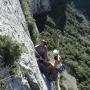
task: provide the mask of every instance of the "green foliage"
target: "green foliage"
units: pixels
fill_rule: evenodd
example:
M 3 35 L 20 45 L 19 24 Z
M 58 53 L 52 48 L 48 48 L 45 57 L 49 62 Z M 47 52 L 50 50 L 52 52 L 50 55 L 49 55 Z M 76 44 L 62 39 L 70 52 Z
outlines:
M 88 81 L 82 82 L 79 86 L 80 90 L 88 90 L 90 87 L 90 80 L 86 80 Z
M 60 86 L 61 90 L 66 90 L 66 89 L 62 83 Z
M 8 36 L 1 36 L 0 34 L 0 55 L 2 56 L 3 60 L 4 66 L 6 66 L 14 64 L 15 61 L 18 60 L 21 55 L 22 50 L 18 43 L 14 40 L 13 40 Z
M 74 87 L 67 89 L 69 90 L 75 90 L 72 88 Z
M 0 90 L 10 90 L 10 87 L 8 86 L 6 81 L 0 81 Z
M 69 5 L 67 5 L 65 10 L 65 8 L 63 9 L 62 7 L 62 12 L 61 12 L 58 7 L 57 9 L 57 13 L 56 11 L 50 14 L 52 14 L 51 17 L 49 13 L 48 17 L 50 17 L 50 19 L 47 18 L 47 21 L 52 24 L 46 24 L 45 30 L 41 33 L 41 36 L 45 38 L 48 42 L 48 40 L 52 41 L 53 40 L 49 46 L 51 50 L 52 49 L 56 46 L 56 49 L 57 47 L 60 51 L 60 54 L 64 63 L 69 67 L 70 67 L 70 73 L 76 77 L 78 84 L 79 90 L 88 90 L 90 89 L 90 85 L 89 82 L 90 84 L 89 78 L 90 80 L 90 36 L 89 38 L 90 34 L 90 27 L 80 14 L 79 14 Z M 60 13 L 61 15 L 62 13 L 66 13 L 66 17 L 63 18 L 66 18 L 65 21 L 64 31 L 63 34 L 60 28 L 58 28 L 58 26 L 57 22 L 60 22 L 63 17 L 62 14 L 60 17 Z M 59 27 L 63 27 L 61 26 L 59 25 Z M 61 87 L 63 88 L 63 84 Z M 63 11 L 64 9 L 65 11 L 65 12 Z M 57 26 L 52 26 L 55 25 Z M 54 16 L 54 20 L 53 18 Z M 58 44 L 59 42 L 59 46 Z
M 51 50 L 57 47 L 57 40 L 56 42 L 57 38 L 56 36 L 55 38 L 54 32 L 52 35 L 50 32 L 44 31 L 40 34 L 40 38 L 43 39 L 45 39 L 47 41 L 49 50 Z
M 32 40 L 35 44 L 37 37 L 37 32 L 34 30 L 36 30 L 35 26 L 36 28 L 35 24 L 35 20 L 34 20 L 30 11 L 32 11 L 30 9 L 28 0 L 20 0 L 21 5 L 23 12 L 25 16 L 26 21 L 28 26 L 28 29 Z
M 61 73 L 60 76 L 60 81 L 61 85 L 64 79 L 65 81 L 65 76 L 64 78 L 63 73 Z
M 0 80 L 4 78 L 3 75 L 0 74 Z

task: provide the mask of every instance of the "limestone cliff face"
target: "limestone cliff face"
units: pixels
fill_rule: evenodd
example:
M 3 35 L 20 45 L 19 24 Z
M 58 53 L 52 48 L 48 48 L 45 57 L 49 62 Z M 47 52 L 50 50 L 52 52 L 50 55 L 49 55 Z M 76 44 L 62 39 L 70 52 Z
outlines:
M 46 12 L 51 10 L 50 1 L 51 0 L 27 0 L 29 1 L 30 9 L 31 7 L 31 12 L 34 14 L 38 14 L 42 12 Z
M 38 67 L 37 62 L 35 58 L 34 51 L 34 46 L 30 38 L 30 37 L 27 27 L 26 23 L 22 10 L 20 6 L 19 0 L 0 0 L 0 35 L 8 35 L 16 40 L 21 44 L 24 49 L 25 47 L 25 52 L 22 54 L 20 59 L 18 63 L 18 67 L 19 67 L 17 75 L 13 77 L 13 81 L 12 78 L 6 79 L 6 82 L 8 82 L 8 86 L 11 87 L 8 89 L 17 90 L 47 90 L 47 87 L 42 77 Z M 8 71 L 9 70 L 5 69 L 6 72 L 4 74 L 6 78 L 9 76 Z M 23 70 L 27 75 L 27 79 L 25 78 L 24 77 L 22 73 L 23 73 L 21 69 L 23 69 Z

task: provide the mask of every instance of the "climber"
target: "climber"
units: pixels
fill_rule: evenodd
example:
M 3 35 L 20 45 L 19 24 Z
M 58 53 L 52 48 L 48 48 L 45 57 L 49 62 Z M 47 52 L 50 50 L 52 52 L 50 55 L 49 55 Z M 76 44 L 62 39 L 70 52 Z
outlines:
M 39 59 L 47 61 L 48 59 L 47 53 L 48 49 L 47 48 L 47 42 L 45 40 L 41 40 L 40 44 L 35 46 L 35 54 L 37 59 Z
M 63 65 L 61 63 L 61 56 L 59 55 L 59 51 L 55 49 L 53 52 L 53 59 L 48 62 L 50 63 L 48 67 L 47 66 L 48 70 L 47 68 L 48 72 L 46 75 L 47 79 L 50 81 L 56 81 L 57 80 L 58 72 L 61 72 L 65 69 L 61 69 L 64 67 L 62 67 Z
M 39 65 L 39 68 L 42 74 L 43 73 L 44 74 L 47 70 L 45 69 L 47 69 L 45 65 L 43 64 L 46 63 L 48 61 L 47 50 L 48 52 L 47 46 L 47 42 L 45 40 L 41 40 L 40 44 L 35 46 L 35 53 L 38 65 Z

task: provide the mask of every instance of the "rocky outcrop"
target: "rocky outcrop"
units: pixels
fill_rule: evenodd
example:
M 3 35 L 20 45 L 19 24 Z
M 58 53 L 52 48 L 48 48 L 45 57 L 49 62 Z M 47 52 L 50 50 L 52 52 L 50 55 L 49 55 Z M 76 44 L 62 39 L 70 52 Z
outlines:
M 51 0 L 28 0 L 29 2 L 29 3 L 31 10 L 32 14 L 38 14 L 42 12 L 47 12 L 51 10 L 50 1 Z
M 65 70 L 63 73 L 63 77 L 64 77 L 63 83 L 62 83 L 65 88 L 65 90 L 78 90 L 77 85 L 77 83 L 76 78 L 71 75 Z
M 30 37 L 27 27 L 26 23 L 22 10 L 20 6 L 19 0 L 0 0 L 0 35 L 8 35 L 14 39 L 18 41 L 25 50 L 24 53 L 22 53 L 21 57 L 18 63 L 18 67 L 19 67 L 17 75 L 12 77 L 9 76 L 8 71 L 9 70 L 5 70 L 8 72 L 6 74 L 6 72 L 4 73 L 5 77 L 6 78 L 10 77 L 10 78 L 5 80 L 7 83 L 8 81 L 8 85 L 11 89 L 16 90 L 47 90 L 47 87 L 42 77 L 38 67 L 37 62 L 35 58 L 34 51 L 34 46 L 30 38 Z M 23 71 L 26 75 L 26 78 L 24 78 L 23 73 Z

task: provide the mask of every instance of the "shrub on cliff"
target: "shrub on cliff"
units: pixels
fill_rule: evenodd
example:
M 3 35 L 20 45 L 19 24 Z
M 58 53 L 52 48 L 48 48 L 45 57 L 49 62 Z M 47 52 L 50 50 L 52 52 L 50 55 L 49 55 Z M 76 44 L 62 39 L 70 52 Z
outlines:
M 16 60 L 18 60 L 21 54 L 22 50 L 18 43 L 14 40 L 11 40 L 13 39 L 8 36 L 1 36 L 0 34 L 0 55 L 1 55 L 3 60 L 2 61 L 4 64 L 4 66 L 13 65 Z

